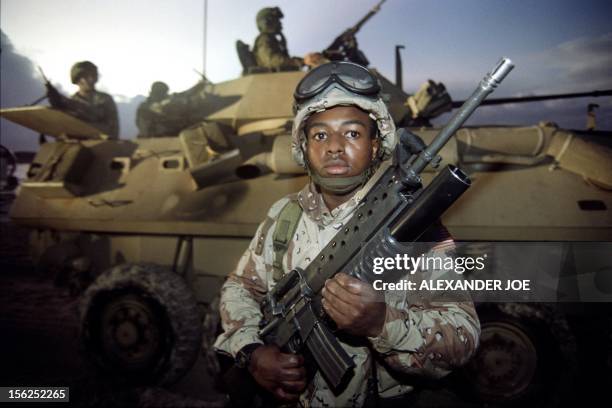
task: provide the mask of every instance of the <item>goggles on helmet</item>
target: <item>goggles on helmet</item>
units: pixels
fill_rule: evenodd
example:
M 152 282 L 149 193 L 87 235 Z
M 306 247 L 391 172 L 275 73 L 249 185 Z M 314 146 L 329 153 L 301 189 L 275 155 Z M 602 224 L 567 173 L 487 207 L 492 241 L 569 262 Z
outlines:
M 298 84 L 294 93 L 294 98 L 297 103 L 302 102 L 316 95 L 333 83 L 337 84 L 349 91 L 360 95 L 371 96 L 378 94 L 381 88 L 378 79 L 366 68 L 360 65 L 350 62 L 341 61 L 328 63 L 315 68 L 306 75 Z

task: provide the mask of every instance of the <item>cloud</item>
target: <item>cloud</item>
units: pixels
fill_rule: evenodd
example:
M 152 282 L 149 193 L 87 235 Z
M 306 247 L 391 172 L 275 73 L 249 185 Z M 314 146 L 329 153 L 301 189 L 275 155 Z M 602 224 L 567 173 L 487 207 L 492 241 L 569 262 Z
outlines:
M 612 88 L 612 78 L 610 74 L 612 67 L 612 33 L 607 33 L 597 37 L 583 37 L 562 43 L 551 49 L 544 51 L 538 58 L 544 66 L 555 67 L 558 73 L 555 78 L 563 85 L 577 87 L 584 89 L 605 89 Z
M 585 92 L 612 88 L 612 32 L 593 37 L 582 37 L 561 43 L 533 54 L 517 57 L 517 69 L 491 98 L 511 96 L 516 97 L 564 93 Z M 479 108 L 467 123 L 471 125 L 495 124 L 512 125 L 534 125 L 541 121 L 553 121 L 563 128 L 584 129 L 586 124 L 586 111 L 588 103 L 597 103 L 601 107 L 596 111 L 598 130 L 612 130 L 612 97 L 563 99 L 535 102 L 488 106 Z M 472 84 L 456 83 L 456 87 L 446 84 L 453 97 L 458 100 L 470 94 Z M 444 125 L 449 118 L 447 114 L 433 121 L 438 125 Z
M 27 105 L 33 102 L 45 93 L 44 85 L 35 71 L 35 67 L 31 60 L 17 52 L 6 34 L 0 30 L 0 63 L 2 67 L 0 71 L 0 106 L 3 108 Z M 0 131 L 2 135 L 2 144 L 13 150 L 36 150 L 37 146 L 38 135 L 34 132 L 4 119 L 0 119 Z
M 37 71 L 36 66 L 31 60 L 17 51 L 8 36 L 0 30 L 1 48 L 0 56 L 2 69 L 0 71 L 0 107 L 5 108 L 23 106 L 30 104 L 46 93 L 42 78 Z M 1 143 L 14 151 L 20 150 L 25 151 L 36 151 L 38 147 L 38 133 L 4 119 L 0 119 L 0 130 L 2 137 Z M 120 123 L 120 137 L 125 140 L 137 136 L 137 129 L 135 123 L 135 119 L 137 107 L 146 98 L 140 95 L 132 98 L 123 96 L 115 97 Z M 68 94 L 60 85 L 55 83 L 59 90 L 65 94 Z
M 551 94 L 569 92 L 585 92 L 612 88 L 612 75 L 610 75 L 612 64 L 612 32 L 594 37 L 582 37 L 567 41 L 541 52 L 529 59 L 531 65 L 528 69 L 538 74 L 534 78 L 540 85 L 527 95 Z M 597 111 L 597 125 L 599 129 L 612 129 L 612 97 L 601 97 L 597 98 L 585 98 L 554 100 L 521 104 L 503 105 L 498 108 L 492 107 L 481 108 L 470 122 L 484 123 L 489 120 L 496 123 L 517 124 L 520 122 L 534 124 L 541 120 L 553 121 L 566 128 L 584 129 L 586 122 L 586 108 L 589 103 L 596 103 L 601 106 Z M 514 96 L 525 96 L 525 93 L 517 92 Z
M 574 55 L 597 59 L 602 57 L 609 60 L 609 54 L 612 49 L 612 33 L 607 33 L 595 38 L 584 37 L 565 42 L 555 48 L 568 55 Z
M 612 109 L 612 98 L 601 98 L 597 99 L 587 98 L 572 99 L 536 102 L 517 104 L 487 106 L 479 107 L 466 123 L 471 126 L 482 125 L 501 125 L 530 126 L 535 125 L 542 121 L 556 122 L 561 128 L 582 130 L 586 128 L 587 110 L 587 105 L 594 102 L 599 104 L 600 108 L 596 110 L 596 122 L 598 130 L 612 130 L 612 117 L 609 113 Z M 448 113 L 434 120 L 434 125 L 443 126 L 451 118 Z
M 32 102 L 37 98 L 44 94 L 45 90 L 43 84 L 36 73 L 34 64 L 26 57 L 16 52 L 14 47 L 6 34 L 0 30 L 1 53 L 2 67 L 0 74 L 2 78 L 0 85 L 2 91 L 0 95 L 1 102 L 3 107 L 9 104 L 14 105 L 24 105 Z

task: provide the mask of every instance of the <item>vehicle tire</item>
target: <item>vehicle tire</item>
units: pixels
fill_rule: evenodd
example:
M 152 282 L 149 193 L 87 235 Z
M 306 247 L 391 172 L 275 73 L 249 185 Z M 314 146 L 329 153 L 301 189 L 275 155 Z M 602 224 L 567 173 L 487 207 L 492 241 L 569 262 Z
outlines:
M 120 382 L 132 384 L 151 384 L 166 385 L 176 382 L 193 366 L 199 353 L 202 336 L 202 322 L 193 293 L 180 276 L 166 268 L 155 264 L 123 264 L 112 268 L 100 275 L 84 293 L 80 304 L 81 338 L 86 354 L 103 373 Z
M 570 397 L 576 370 L 576 342 L 563 315 L 556 310 L 554 305 L 538 304 L 509 303 L 480 305 L 478 312 L 481 323 L 480 345 L 474 357 L 463 370 L 461 383 L 467 390 L 471 398 L 487 405 L 517 407 L 536 405 L 554 407 L 567 402 L 566 396 Z

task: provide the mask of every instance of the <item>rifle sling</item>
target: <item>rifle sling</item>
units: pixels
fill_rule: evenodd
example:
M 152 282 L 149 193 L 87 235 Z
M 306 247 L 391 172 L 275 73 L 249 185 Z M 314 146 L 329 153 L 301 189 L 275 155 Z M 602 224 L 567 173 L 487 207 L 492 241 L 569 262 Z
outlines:
M 273 277 L 274 281 L 279 281 L 284 274 L 282 263 L 283 258 L 288 249 L 289 243 L 297 228 L 297 226 L 302 214 L 302 209 L 297 201 L 291 200 L 282 208 L 279 214 L 273 234 L 273 248 L 274 252 L 273 265 Z

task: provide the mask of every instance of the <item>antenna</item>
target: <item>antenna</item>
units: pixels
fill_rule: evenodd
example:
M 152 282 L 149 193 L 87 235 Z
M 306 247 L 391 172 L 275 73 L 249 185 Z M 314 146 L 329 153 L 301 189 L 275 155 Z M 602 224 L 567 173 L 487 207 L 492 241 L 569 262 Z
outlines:
M 207 55 L 207 18 L 208 0 L 204 0 L 203 9 L 203 64 L 202 71 L 204 77 L 206 75 Z
M 403 45 L 396 45 L 395 48 L 395 72 L 396 80 L 395 78 L 396 86 L 402 90 L 403 92 L 403 72 L 401 55 L 400 50 L 405 48 L 405 46 Z

